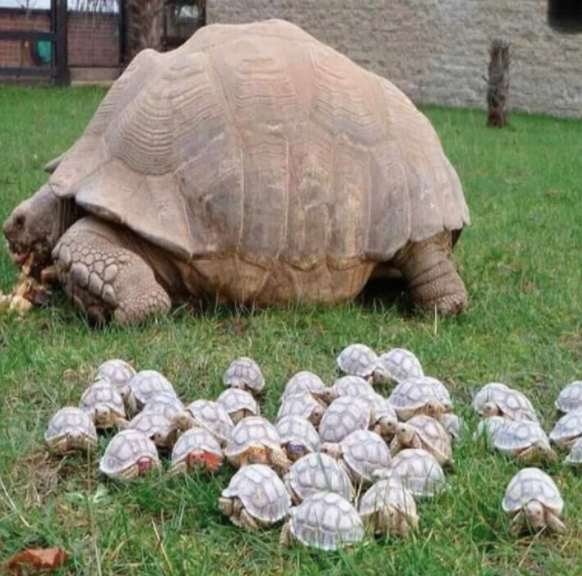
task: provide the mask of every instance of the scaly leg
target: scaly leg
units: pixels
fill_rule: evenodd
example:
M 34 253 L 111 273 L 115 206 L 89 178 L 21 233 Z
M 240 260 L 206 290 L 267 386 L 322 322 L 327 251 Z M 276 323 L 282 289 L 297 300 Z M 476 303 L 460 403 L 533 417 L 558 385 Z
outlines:
M 468 305 L 468 295 L 463 281 L 455 269 L 450 258 L 452 247 L 452 236 L 450 232 L 444 232 L 422 242 L 414 243 L 409 243 L 396 254 L 393 261 L 394 266 L 398 268 L 406 279 L 411 290 L 414 300 L 422 309 L 435 310 L 443 314 L 457 314 L 464 311 Z
M 86 217 L 74 224 L 62 237 L 53 251 L 53 257 L 58 275 L 70 299 L 91 318 L 102 323 L 113 317 L 122 324 L 126 325 L 141 322 L 154 315 L 169 312 L 171 305 L 170 297 L 156 279 L 152 269 L 140 255 L 124 246 L 123 238 L 116 228 L 93 217 Z

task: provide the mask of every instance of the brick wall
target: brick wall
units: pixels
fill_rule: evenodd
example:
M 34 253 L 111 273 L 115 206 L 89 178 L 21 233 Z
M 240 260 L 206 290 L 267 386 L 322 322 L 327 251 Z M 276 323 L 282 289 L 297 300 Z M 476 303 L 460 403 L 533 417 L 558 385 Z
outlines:
M 486 85 L 482 77 L 487 74 L 488 48 L 491 39 L 501 37 L 512 42 L 513 55 L 511 69 L 510 106 L 514 109 L 582 118 L 582 34 L 564 34 L 552 30 L 547 24 L 547 0 L 235 0 L 207 0 L 207 22 L 238 23 L 275 17 L 286 19 L 297 24 L 320 40 L 329 44 L 365 67 L 389 79 L 415 101 L 458 106 L 485 107 Z
M 109 66 L 113 67 L 119 65 L 119 45 L 118 22 L 117 15 L 97 15 L 77 13 L 70 13 L 68 21 L 68 57 L 70 66 Z
M 115 15 L 104 14 L 100 15 L 71 12 L 68 19 L 68 58 L 70 66 L 88 67 L 97 66 L 116 67 L 119 63 L 119 52 L 118 21 Z M 29 30 L 50 31 L 50 20 L 47 12 L 35 11 L 27 13 L 23 10 L 5 9 L 0 9 L 0 30 L 15 30 L 20 29 Z M 0 66 L 11 67 L 34 65 L 28 44 L 22 41 L 0 41 Z
M 32 12 L 27 15 L 24 11 L 18 10 L 0 9 L 0 30 L 12 30 L 23 29 L 39 31 L 50 31 L 50 20 L 47 12 Z M 9 67 L 13 67 L 30 66 L 34 65 L 30 55 L 30 51 L 23 41 L 0 41 L 0 66 Z

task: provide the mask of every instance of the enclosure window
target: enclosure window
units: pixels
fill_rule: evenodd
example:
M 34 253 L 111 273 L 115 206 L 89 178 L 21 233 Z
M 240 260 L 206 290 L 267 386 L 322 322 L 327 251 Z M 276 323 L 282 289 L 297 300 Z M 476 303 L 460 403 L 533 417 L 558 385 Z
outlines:
M 548 11 L 548 20 L 551 27 L 561 32 L 582 32 L 582 0 L 549 0 Z

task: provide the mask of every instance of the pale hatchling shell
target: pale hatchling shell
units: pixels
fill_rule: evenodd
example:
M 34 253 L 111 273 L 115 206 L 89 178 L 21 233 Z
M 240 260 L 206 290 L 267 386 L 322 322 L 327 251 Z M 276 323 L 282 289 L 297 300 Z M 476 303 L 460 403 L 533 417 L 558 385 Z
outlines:
M 506 391 L 510 389 L 508 386 L 502 383 L 492 382 L 485 385 L 478 390 L 474 396 L 473 401 L 473 408 L 478 414 L 482 414 L 483 408 L 484 405 L 491 400 L 495 400 L 497 396 L 498 391 Z
M 537 422 L 538 420 L 535 410 L 530 400 L 522 392 L 513 389 L 506 393 L 504 399 L 497 402 L 497 403 L 505 414 L 515 420 L 524 419 Z
M 150 438 L 152 438 L 156 433 L 169 434 L 171 427 L 171 422 L 169 418 L 160 412 L 141 412 L 134 417 L 127 425 L 127 429 L 132 429 L 141 432 Z
M 143 408 L 142 412 L 147 413 L 160 413 L 170 418 L 185 411 L 185 407 L 181 400 L 176 396 L 170 393 L 162 392 L 157 394 L 148 401 Z
M 229 416 L 241 410 L 246 410 L 254 416 L 260 415 L 260 409 L 254 397 L 247 391 L 236 388 L 228 388 L 221 393 L 217 399 L 217 403 L 229 414 Z
M 582 381 L 573 381 L 563 388 L 559 394 L 556 404 L 556 408 L 562 412 L 567 413 L 582 408 Z
M 565 448 L 569 444 L 582 435 L 582 409 L 578 409 L 566 414 L 559 419 L 554 426 L 549 435 L 550 440 L 560 447 Z
M 132 466 L 137 464 L 138 460 L 147 457 L 152 459 L 157 465 L 161 465 L 155 444 L 144 434 L 136 430 L 129 429 L 118 432 L 112 439 L 106 449 L 100 461 L 99 468 L 101 472 L 111 477 L 116 477 L 124 470 Z
M 359 376 L 347 375 L 336 380 L 332 386 L 333 390 L 340 396 L 353 396 L 358 397 L 375 393 L 374 388 L 363 378 Z
M 312 417 L 313 412 L 317 410 L 322 412 L 323 408 L 319 402 L 309 393 L 300 393 L 285 397 L 281 405 L 277 414 L 277 420 L 290 415 L 297 415 L 308 419 Z
M 307 392 L 308 393 L 317 392 L 323 390 L 326 386 L 320 377 L 313 373 L 308 371 L 302 371 L 295 374 L 286 384 L 282 397 L 283 399 L 291 395 Z
M 45 440 L 50 447 L 58 439 L 71 434 L 80 435 L 87 438 L 89 442 L 96 445 L 98 440 L 95 426 L 89 415 L 78 407 L 64 407 L 57 411 L 51 418 L 47 426 L 45 433 Z
M 496 437 L 509 422 L 509 420 L 500 416 L 494 416 L 480 421 L 473 436 L 473 440 L 478 441 L 476 440 L 484 439 L 489 446 L 493 446 Z
M 337 365 L 341 372 L 347 375 L 352 375 L 367 378 L 371 376 L 374 372 L 378 358 L 377 354 L 373 350 L 367 346 L 362 344 L 353 344 L 348 346 L 341 352 L 337 358 Z
M 222 457 L 222 451 L 220 445 L 214 436 L 209 432 L 202 428 L 192 428 L 183 433 L 178 439 L 172 450 L 171 458 L 173 467 L 187 458 L 189 453 L 195 450 L 201 450 Z
M 186 407 L 186 411 L 190 413 L 197 423 L 208 430 L 220 441 L 227 441 L 234 429 L 234 425 L 229 415 L 219 403 L 208 400 L 200 399 L 191 403 Z
M 582 464 L 582 438 L 579 438 L 572 444 L 569 455 L 565 458 L 565 463 L 569 465 L 573 465 L 577 466 Z
M 303 503 L 296 507 L 291 509 L 290 528 L 291 534 L 304 545 L 325 550 L 335 550 L 344 545 L 360 542 L 364 536 L 364 527 L 362 521 L 353 505 L 337 494 L 328 492 L 319 492 L 306 499 Z
M 229 498 L 238 497 L 249 514 L 254 518 L 265 524 L 273 524 L 285 518 L 289 513 L 291 505 L 291 499 L 283 483 L 274 471 L 266 465 L 258 464 L 253 464 L 240 469 L 232 478 L 228 486 L 222 493 L 222 497 Z
M 421 437 L 424 442 L 435 451 L 442 455 L 448 460 L 452 460 L 451 439 L 441 423 L 435 419 L 431 417 L 423 415 L 417 415 L 408 420 L 406 424 L 413 427 Z
M 342 457 L 347 465 L 356 475 L 356 477 L 360 477 L 371 483 L 373 472 L 379 469 L 385 469 L 389 467 L 391 459 L 389 448 L 379 435 L 369 430 L 359 430 L 350 434 L 339 443 L 342 451 Z
M 442 424 L 445 429 L 453 441 L 457 441 L 463 436 L 466 431 L 466 425 L 464 421 L 457 415 L 453 413 L 444 413 Z
M 416 356 L 409 350 L 401 348 L 394 348 L 379 356 L 378 365 L 376 372 L 378 381 L 389 382 L 393 381 L 399 383 L 410 378 L 418 378 L 424 376 L 422 365 Z
M 348 500 L 353 500 L 354 494 L 353 487 L 347 474 L 339 465 L 335 459 L 323 453 L 312 453 L 298 460 L 291 466 L 285 480 L 288 485 L 299 500 L 304 500 L 315 493 L 324 491 L 337 493 Z
M 223 378 L 224 385 L 230 387 L 237 387 L 249 390 L 253 392 L 259 392 L 265 387 L 265 381 L 259 366 L 253 359 L 246 357 L 239 357 L 232 362 L 224 373 Z
M 363 401 L 368 401 L 373 411 L 374 421 L 377 422 L 382 419 L 396 423 L 398 421 L 398 417 L 393 407 L 388 401 L 387 399 L 376 393 L 373 395 L 368 395 L 360 397 Z
M 225 451 L 225 455 L 230 458 L 240 455 L 252 445 L 258 444 L 274 448 L 280 448 L 280 437 L 275 427 L 263 417 L 249 417 L 240 421 L 234 428 L 228 440 Z
M 351 433 L 357 430 L 367 430 L 371 422 L 371 412 L 369 404 L 362 400 L 351 396 L 342 396 L 331 403 L 325 412 L 319 426 L 319 432 L 321 441 L 338 443 Z
M 104 380 L 98 380 L 89 386 L 82 395 L 80 400 L 79 407 L 84 411 L 92 415 L 98 406 L 105 406 L 109 408 L 116 414 L 125 418 L 125 408 L 123 399 L 115 386 Z
M 514 420 L 529 420 L 537 422 L 538 420 L 533 406 L 525 394 L 520 391 L 498 383 L 493 383 L 488 385 L 478 393 L 474 399 L 474 406 L 480 415 L 482 414 L 484 406 L 487 402 L 491 402 L 497 405 L 506 416 Z
M 547 445 L 550 450 L 549 438 L 538 423 L 525 420 L 521 421 L 509 421 L 495 434 L 495 438 L 493 442 L 495 448 L 504 453 L 509 453 L 524 450 L 537 442 L 541 442 Z
M 370 516 L 384 508 L 391 506 L 411 517 L 417 517 L 417 508 L 416 503 L 412 495 L 404 486 L 401 482 L 394 478 L 382 480 L 377 482 L 369 488 L 360 500 L 358 510 L 361 517 L 365 517 Z
M 136 370 L 126 361 L 119 359 L 112 359 L 102 363 L 98 368 L 96 373 L 95 380 L 102 379 L 107 381 L 117 387 L 123 387 L 128 384 L 131 379 L 135 376 Z
M 429 401 L 435 399 L 448 409 L 452 409 L 452 403 L 449 392 L 443 384 L 438 380 L 431 377 L 424 376 L 419 378 L 411 378 L 403 381 L 396 386 L 387 400 L 393 407 L 398 415 L 401 419 L 407 416 L 409 411 L 419 409 Z
M 136 400 L 138 409 L 140 409 L 158 394 L 163 392 L 175 395 L 177 395 L 172 384 L 164 375 L 157 371 L 153 370 L 143 370 L 139 372 L 130 380 L 129 385 L 132 393 Z
M 445 475 L 443 469 L 433 456 L 425 450 L 421 449 L 407 449 L 398 453 L 392 460 L 389 470 L 395 478 L 396 476 L 415 498 L 420 498 L 431 497 L 445 487 L 446 483 Z
M 504 498 L 502 502 L 502 507 L 505 512 L 515 512 L 519 510 L 531 500 L 538 500 L 546 507 L 557 514 L 560 514 L 564 507 L 564 503 L 559 490 L 552 478 L 548 474 L 537 468 L 530 467 L 522 469 L 512 478 L 507 487 Z
M 276 428 L 280 438 L 281 445 L 292 444 L 299 444 L 303 445 L 311 452 L 317 452 L 320 448 L 320 438 L 314 426 L 306 418 L 296 415 L 282 417 L 276 424 Z

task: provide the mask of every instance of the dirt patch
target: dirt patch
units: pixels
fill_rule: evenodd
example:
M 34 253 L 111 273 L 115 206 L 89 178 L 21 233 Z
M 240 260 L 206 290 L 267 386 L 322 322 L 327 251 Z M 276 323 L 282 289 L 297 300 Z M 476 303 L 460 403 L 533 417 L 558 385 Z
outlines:
M 89 490 L 95 481 L 94 474 L 79 474 L 86 470 L 86 466 L 75 457 L 60 457 L 52 455 L 46 448 L 37 448 L 17 463 L 13 471 L 13 476 L 21 480 L 25 479 L 25 500 L 27 505 L 43 506 L 50 496 L 58 492 L 60 486 L 73 478 L 78 488 Z

